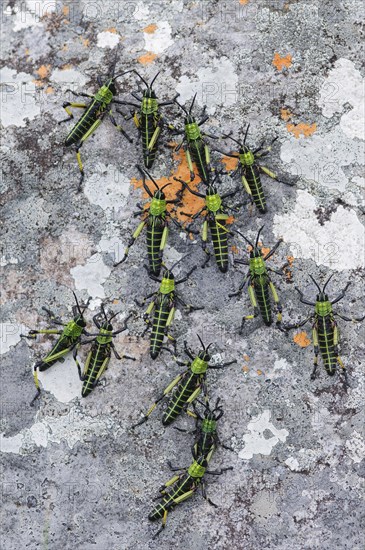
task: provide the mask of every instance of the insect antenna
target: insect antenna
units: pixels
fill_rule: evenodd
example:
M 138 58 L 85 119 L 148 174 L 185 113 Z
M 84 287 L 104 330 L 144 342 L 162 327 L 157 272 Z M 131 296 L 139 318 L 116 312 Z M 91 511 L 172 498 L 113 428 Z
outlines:
M 197 96 L 197 92 L 196 92 L 193 98 L 189 111 L 189 115 L 191 115 L 194 104 Z
M 253 249 L 255 248 L 251 241 L 246 238 L 240 231 L 236 230 L 234 231 L 241 236 L 252 248 Z
M 169 186 L 173 184 L 170 182 L 166 184 L 159 190 L 164 191 L 162 190 Z
M 242 148 L 242 142 L 239 141 L 234 138 L 229 134 L 227 134 L 222 136 L 223 139 L 229 138 L 230 139 L 234 142 L 239 145 L 240 148 Z
M 119 313 L 120 315 L 120 312 L 119 311 L 117 312 L 110 317 L 109 320 L 109 324 L 113 318 L 114 319 Z
M 148 179 L 151 180 L 157 189 L 157 190 L 161 190 L 160 189 L 157 184 L 153 177 L 151 175 L 148 171 L 142 168 L 141 167 L 141 171 L 146 175 L 147 175 Z
M 204 349 L 205 352 L 206 350 L 206 348 L 199 334 L 197 334 L 197 336 L 201 344 L 203 349 Z
M 189 117 L 189 113 L 183 105 L 181 105 L 176 99 L 174 100 L 177 105 L 183 110 L 187 117 L 188 115 Z
M 208 346 L 207 345 L 206 351 L 208 351 L 211 345 L 212 347 L 213 343 L 212 341 Z
M 250 127 L 250 123 L 249 123 L 246 130 L 244 138 L 243 145 L 247 144 L 246 143 L 246 141 L 248 133 Z
M 83 315 L 83 312 L 81 310 L 77 297 L 74 291 L 72 291 L 73 294 L 76 302 L 77 308 L 81 316 Z
M 177 265 L 182 261 L 191 255 L 191 253 L 189 253 L 187 254 L 174 263 L 170 270 L 168 271 L 172 272 Z
M 104 304 L 101 304 L 101 310 L 104 316 L 106 322 L 108 323 L 108 319 L 105 311 Z
M 159 70 L 151 82 L 149 87 L 152 89 L 154 83 L 160 73 L 160 72 Z
M 146 85 L 147 89 L 149 86 L 145 79 L 135 70 L 132 71 L 142 80 L 142 82 Z
M 256 240 L 255 247 L 256 249 L 258 246 L 259 239 L 262 229 L 263 231 L 264 225 L 259 229 Z
M 321 292 L 325 293 L 325 290 L 328 284 L 332 278 L 334 274 L 331 274 L 331 275 L 328 279 L 323 288 L 323 291 Z
M 309 275 L 309 276 L 316 286 L 320 294 L 322 293 L 322 291 L 319 285 L 312 276 L 313 275 Z

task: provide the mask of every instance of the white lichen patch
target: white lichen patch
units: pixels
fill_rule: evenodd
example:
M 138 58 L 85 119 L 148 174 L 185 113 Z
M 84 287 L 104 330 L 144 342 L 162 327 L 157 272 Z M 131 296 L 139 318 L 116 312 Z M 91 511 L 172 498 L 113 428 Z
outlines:
M 112 419 L 106 415 L 101 415 L 93 417 L 84 414 L 74 407 L 67 415 L 50 416 L 46 416 L 33 424 L 31 428 L 22 430 L 20 433 L 10 437 L 0 436 L 0 444 L 2 452 L 26 455 L 32 453 L 35 447 L 47 447 L 49 443 L 59 444 L 64 440 L 71 450 L 78 442 L 82 442 L 88 440 L 92 437 L 99 437 L 116 433 L 118 427 Z
M 237 93 L 238 77 L 235 71 L 235 67 L 231 60 L 226 57 L 220 57 L 212 60 L 208 67 L 200 68 L 192 77 L 184 75 L 180 78 L 178 85 L 176 86 L 176 90 L 180 95 L 180 102 L 184 104 L 189 100 L 197 93 L 197 103 L 201 106 L 207 105 L 207 113 L 214 114 L 218 106 L 225 105 L 226 108 L 237 103 Z
M 156 29 L 152 32 L 144 32 L 145 48 L 148 51 L 157 54 L 161 54 L 171 46 L 174 42 L 171 37 L 172 30 L 170 24 L 166 21 L 160 21 L 156 23 Z
M 148 6 L 145 2 L 139 1 L 135 6 L 135 8 L 133 14 L 134 18 L 138 21 L 148 21 L 150 17 L 150 11 Z
M 68 403 L 80 395 L 81 389 L 81 384 L 75 362 L 71 353 L 63 363 L 59 362 L 55 364 L 51 368 L 46 371 L 38 373 L 38 379 L 43 390 L 51 392 L 59 402 Z
M 0 353 L 3 354 L 7 353 L 11 347 L 15 346 L 21 339 L 21 324 L 15 323 L 9 321 L 7 322 L 0 323 Z
M 57 83 L 62 83 L 66 84 L 68 88 L 74 89 L 75 87 L 82 88 L 84 87 L 88 79 L 87 77 L 77 70 L 73 68 L 69 68 L 61 69 L 56 68 L 52 73 L 50 77 L 50 81 Z
M 330 118 L 336 113 L 342 113 L 347 102 L 351 106 L 351 110 L 343 114 L 340 121 L 340 126 L 343 132 L 350 138 L 355 138 L 364 139 L 365 117 L 365 91 L 364 80 L 361 75 L 360 71 L 356 69 L 354 63 L 347 59 L 341 58 L 336 61 L 333 68 L 324 82 L 320 90 L 319 104 L 325 117 Z
M 346 447 L 349 455 L 352 460 L 356 463 L 360 463 L 365 457 L 365 443 L 363 437 L 356 431 L 352 431 L 351 438 L 346 441 Z
M 4 66 L 0 71 L 1 93 L 1 117 L 3 126 L 6 127 L 12 125 L 25 128 L 27 120 L 30 121 L 40 115 L 40 103 L 36 87 L 34 81 L 34 76 L 23 72 L 18 73 L 14 70 Z
M 91 174 L 85 178 L 84 192 L 90 203 L 95 204 L 104 209 L 120 209 L 124 207 L 130 190 L 130 179 L 123 174 L 113 165 L 105 165 L 99 162 L 97 173 Z
M 238 454 L 239 457 L 246 460 L 251 459 L 256 454 L 261 454 L 266 456 L 270 455 L 275 445 L 280 441 L 285 442 L 289 432 L 285 429 L 277 429 L 270 420 L 271 418 L 271 410 L 264 410 L 261 414 L 257 415 L 247 426 L 248 433 L 243 436 L 244 447 Z M 271 437 L 267 438 L 264 436 L 266 431 L 271 432 Z
M 95 254 L 87 260 L 85 265 L 73 267 L 70 272 L 75 282 L 75 288 L 78 290 L 86 290 L 91 298 L 105 298 L 105 293 L 102 285 L 108 278 L 111 272 L 110 268 L 104 264 L 100 254 Z
M 113 49 L 114 48 L 118 45 L 119 41 L 119 35 L 108 31 L 106 31 L 98 33 L 97 38 L 97 46 L 101 48 L 109 48 Z
M 0 266 L 3 267 L 10 264 L 18 264 L 18 259 L 12 256 L 7 257 L 6 255 L 2 255 L 0 258 Z
M 348 184 L 348 178 L 345 172 L 342 168 L 358 163 L 362 156 L 363 148 L 361 143 L 353 140 L 345 135 L 341 129 L 337 127 L 324 135 L 316 134 L 306 139 L 295 139 L 294 137 L 284 142 L 281 148 L 281 159 L 285 164 L 285 170 L 293 175 L 297 175 L 309 181 L 317 182 L 322 186 L 344 192 Z
M 350 269 L 356 269 L 364 266 L 364 256 L 358 252 L 364 249 L 364 230 L 362 225 L 354 211 L 345 209 L 341 206 L 332 214 L 329 221 L 325 221 L 324 225 L 320 225 L 314 211 L 318 206 L 314 197 L 306 191 L 297 190 L 297 200 L 294 210 L 288 214 L 274 216 L 273 231 L 276 237 L 282 237 L 290 246 L 291 253 L 297 258 L 311 259 L 319 265 L 324 265 L 338 271 Z

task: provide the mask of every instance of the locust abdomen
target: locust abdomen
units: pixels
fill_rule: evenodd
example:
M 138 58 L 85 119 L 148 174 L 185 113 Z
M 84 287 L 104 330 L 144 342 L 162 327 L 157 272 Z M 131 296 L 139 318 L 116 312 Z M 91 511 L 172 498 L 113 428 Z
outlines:
M 228 243 L 227 232 L 225 229 L 226 221 L 224 220 L 209 219 L 209 225 L 211 236 L 214 253 L 216 259 L 217 265 L 221 272 L 225 273 L 228 269 Z
M 269 289 L 268 285 L 254 284 L 254 289 L 257 302 L 263 321 L 269 327 L 272 323 L 272 311 L 269 293 Z
M 160 274 L 162 263 L 162 254 L 160 248 L 163 233 L 165 225 L 165 221 L 158 217 L 153 217 L 149 222 L 147 228 L 147 250 L 149 265 L 149 270 L 150 274 L 157 276 Z
M 324 366 L 328 374 L 332 377 L 335 373 L 337 364 L 337 359 L 335 351 L 334 338 L 334 331 L 333 322 L 329 316 L 319 317 L 317 324 L 318 338 L 318 342 L 320 351 Z
M 252 194 L 252 198 L 256 206 L 261 213 L 265 213 L 267 211 L 266 202 L 261 181 L 259 169 L 256 165 L 253 165 L 245 168 L 245 176 L 248 184 L 250 188 Z
M 152 324 L 152 328 L 150 342 L 150 354 L 152 359 L 156 359 L 160 352 L 163 342 L 166 328 L 166 324 L 169 316 L 171 307 L 170 302 L 167 296 L 163 296 L 162 300 L 158 302 L 155 308 L 154 313 Z

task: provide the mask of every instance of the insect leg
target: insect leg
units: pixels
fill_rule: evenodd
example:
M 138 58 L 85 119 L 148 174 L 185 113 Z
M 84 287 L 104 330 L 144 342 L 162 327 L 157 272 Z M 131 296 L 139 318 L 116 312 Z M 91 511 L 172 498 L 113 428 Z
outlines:
M 197 307 L 190 305 L 192 304 L 187 304 L 184 300 L 179 297 L 177 297 L 177 301 L 181 303 L 184 307 L 188 309 L 188 313 L 190 313 L 190 312 L 204 309 L 204 307 Z
M 33 398 L 30 403 L 30 406 L 33 406 L 34 403 L 39 396 L 40 396 L 41 392 L 38 379 L 38 367 L 39 363 L 36 363 L 33 369 L 33 373 L 34 381 L 36 388 L 36 394 Z
M 351 283 L 352 282 L 348 282 L 346 286 L 341 292 L 335 299 L 331 301 L 332 306 L 333 305 L 339 301 L 344 297 L 347 290 Z
M 277 321 L 276 323 L 279 328 L 281 327 L 282 317 L 282 308 L 276 289 L 271 280 L 269 283 L 269 287 L 271 291 L 273 298 L 274 301 L 276 305 L 277 311 Z
M 206 485 L 204 480 L 201 481 L 201 486 L 202 494 L 203 498 L 211 505 L 216 508 L 218 508 L 218 505 L 217 505 L 212 501 L 211 500 L 207 495 L 206 490 Z
M 152 150 L 156 143 L 161 132 L 161 127 L 162 126 L 158 125 L 155 130 L 147 147 L 150 150 Z
M 193 167 L 192 160 L 188 144 L 185 150 L 186 158 L 188 165 L 190 173 L 190 179 L 192 182 L 195 178 L 194 168 Z
M 118 262 L 114 264 L 114 268 L 115 267 L 122 263 L 127 259 L 129 252 L 130 248 L 132 247 L 134 243 L 141 233 L 146 223 L 146 221 L 142 221 L 138 226 L 137 228 L 133 234 L 125 250 L 123 258 Z
M 300 298 L 300 302 L 305 304 L 308 305 L 313 306 L 317 305 L 315 303 L 308 300 L 304 298 L 304 294 L 302 293 L 298 287 L 295 287 L 295 289 L 299 294 Z
M 198 122 L 198 126 L 200 126 L 204 124 L 204 123 L 208 121 L 209 117 L 209 115 L 206 115 Z M 207 135 L 209 134 L 204 134 Z
M 229 294 L 228 295 L 229 298 L 243 294 L 242 293 L 242 291 L 246 284 L 250 276 L 250 272 L 249 271 L 246 275 L 246 276 L 236 292 Z M 234 261 L 237 262 L 237 261 L 238 260 Z M 245 265 L 247 265 L 246 263 Z
M 193 352 L 189 349 L 186 339 L 184 342 L 184 350 L 187 356 L 192 360 L 194 360 L 195 356 L 194 358 Z
M 312 334 L 314 350 L 314 355 L 313 370 L 311 376 L 311 380 L 315 380 L 316 376 L 316 372 L 318 365 L 319 347 L 318 332 L 315 324 L 313 327 Z
M 29 339 L 36 339 L 36 335 L 39 334 L 54 334 L 61 335 L 62 333 L 63 332 L 56 329 L 43 329 L 41 330 L 30 330 L 28 334 L 29 335 L 20 334 L 20 336 Z
M 250 299 L 252 305 L 254 309 L 254 311 L 253 315 L 248 315 L 243 317 L 242 320 L 240 329 L 239 333 L 242 334 L 245 321 L 251 319 L 255 318 L 259 314 L 259 310 L 258 307 L 254 290 L 252 285 L 248 285 L 248 292 Z
M 342 315 L 338 313 L 334 313 L 334 315 L 335 315 L 346 321 L 353 322 L 360 322 L 364 320 L 365 319 L 365 315 L 361 317 L 354 317 L 350 318 L 346 316 Z
M 74 108 L 86 109 L 87 105 L 82 103 L 78 103 L 64 102 L 63 104 L 63 108 L 69 116 L 66 118 L 58 122 L 58 124 L 61 124 L 71 120 L 75 117 L 69 107 Z
M 262 141 L 259 147 L 255 150 L 253 152 L 256 158 L 261 158 L 259 157 L 265 156 L 271 152 L 273 143 L 276 141 L 277 141 L 278 137 L 275 137 L 271 142 L 269 146 L 264 150 L 262 151 L 265 141 L 265 140 Z
M 177 376 L 165 389 L 160 397 L 158 397 L 142 419 L 142 420 L 135 424 L 131 427 L 132 429 L 148 421 L 150 415 L 156 407 L 160 401 L 162 401 L 173 389 L 180 381 L 183 377 L 184 373 Z
M 294 186 L 294 183 L 281 179 L 273 172 L 266 167 L 261 165 L 257 164 L 258 168 L 264 173 L 273 179 L 274 179 L 289 186 Z
M 123 129 L 120 125 L 118 125 L 111 111 L 109 111 L 109 117 L 112 123 L 119 132 L 131 143 L 133 143 L 133 139 L 129 137 L 129 136 Z
M 205 254 L 206 254 L 206 258 L 204 262 L 201 267 L 205 268 L 209 262 L 211 255 L 211 254 L 207 248 L 208 230 L 208 222 L 206 218 L 205 220 L 202 227 L 202 248 Z
M 47 314 L 51 321 L 55 324 L 61 325 L 65 326 L 66 324 L 62 322 L 60 318 L 55 316 L 55 314 L 49 309 L 44 306 L 42 308 Z
M 290 325 L 286 325 L 281 327 L 282 329 L 286 331 L 299 328 L 303 326 L 309 321 L 312 319 L 312 316 L 309 316 L 309 317 L 303 320 L 304 321 L 298 321 L 300 322 Z
M 181 279 L 176 281 L 175 284 L 176 285 L 180 284 L 187 281 L 190 277 L 193 272 L 197 269 L 197 266 L 195 266 Z

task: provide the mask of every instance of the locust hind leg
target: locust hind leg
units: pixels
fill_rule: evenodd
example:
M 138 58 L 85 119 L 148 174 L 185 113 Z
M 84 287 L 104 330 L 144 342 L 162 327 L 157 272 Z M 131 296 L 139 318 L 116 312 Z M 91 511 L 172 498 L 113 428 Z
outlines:
M 63 102 L 63 108 L 66 112 L 68 115 L 68 117 L 58 122 L 58 124 L 63 124 L 61 123 L 67 122 L 75 118 L 70 108 L 74 108 L 85 109 L 87 108 L 87 104 L 81 103 Z
M 344 376 L 344 388 L 346 392 L 349 386 L 348 376 L 347 374 L 347 370 L 342 360 L 339 355 L 338 349 L 339 339 L 339 334 L 337 324 L 335 324 L 334 329 L 334 351 L 336 355 L 336 359 L 341 369 Z
M 275 287 L 271 280 L 269 284 L 269 285 L 277 311 L 277 319 L 276 323 L 277 327 L 281 330 L 282 316 L 282 306 Z
M 208 265 L 211 255 L 207 248 L 208 230 L 208 222 L 206 219 L 203 224 L 202 233 L 202 248 L 205 254 L 206 254 L 206 258 L 204 262 L 201 267 L 204 268 Z
M 34 403 L 37 399 L 40 396 L 41 392 L 39 384 L 38 375 L 38 369 L 39 363 L 36 363 L 33 369 L 33 372 L 34 382 L 37 390 L 35 395 L 31 401 L 29 406 L 33 406 Z
M 248 287 L 248 292 L 250 299 L 252 305 L 254 309 L 254 313 L 251 315 L 247 315 L 242 318 L 241 326 L 240 329 L 239 334 L 242 334 L 244 326 L 246 320 L 250 320 L 255 318 L 259 315 L 259 310 L 254 290 L 251 284 Z
M 112 123 L 119 132 L 131 143 L 133 143 L 133 139 L 126 133 L 122 127 L 123 126 L 118 125 L 111 111 L 109 111 L 109 117 Z

